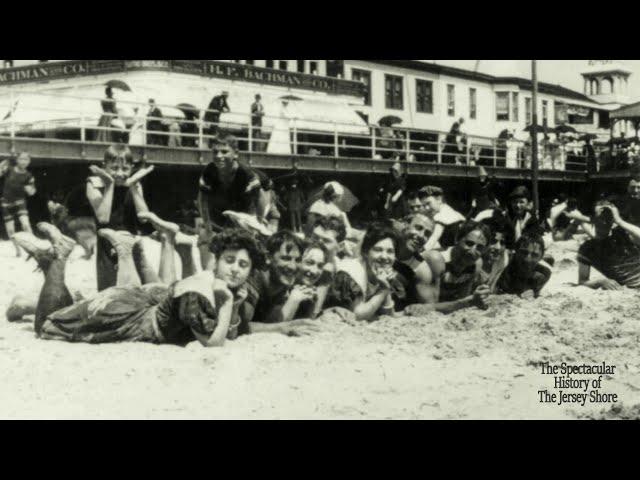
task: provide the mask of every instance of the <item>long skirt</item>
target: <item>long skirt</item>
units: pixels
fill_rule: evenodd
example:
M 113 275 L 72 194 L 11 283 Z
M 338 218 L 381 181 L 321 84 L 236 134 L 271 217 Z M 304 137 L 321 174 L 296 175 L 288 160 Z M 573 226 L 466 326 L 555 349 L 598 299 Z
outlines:
M 98 343 L 131 342 L 141 342 L 160 343 L 160 338 L 156 331 L 157 326 L 155 322 L 156 306 L 165 299 L 169 293 L 169 287 L 161 284 L 150 284 L 139 287 L 113 287 L 98 293 L 95 297 L 77 302 L 50 314 L 45 321 L 39 338 L 51 340 L 62 340 L 70 342 Z

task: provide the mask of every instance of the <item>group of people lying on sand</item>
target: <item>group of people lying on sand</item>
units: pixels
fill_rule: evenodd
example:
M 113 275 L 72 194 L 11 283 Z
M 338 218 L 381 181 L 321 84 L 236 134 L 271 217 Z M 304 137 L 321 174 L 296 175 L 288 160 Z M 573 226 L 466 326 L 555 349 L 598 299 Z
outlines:
M 205 346 L 217 346 L 240 335 L 266 331 L 297 336 L 316 332 L 327 315 L 370 322 L 382 315 L 426 315 L 434 311 L 446 313 L 469 307 L 485 308 L 491 294 L 511 294 L 537 297 L 551 275 L 552 268 L 545 259 L 545 243 L 540 225 L 531 211 L 527 188 L 519 187 L 512 192 L 506 212 L 481 197 L 473 218 L 465 218 L 444 202 L 442 189 L 430 185 L 409 194 L 410 215 L 401 219 L 387 219 L 370 224 L 364 232 L 351 228 L 345 213 L 335 207 L 341 194 L 339 184 L 329 181 L 301 233 L 278 228 L 270 182 L 264 174 L 238 162 L 237 140 L 222 133 L 213 149 L 213 159 L 200 176 L 198 201 L 205 226 L 195 232 L 160 218 L 147 207 L 140 180 L 152 172 L 153 167 L 136 168 L 130 151 L 123 145 L 110 146 L 100 167 L 92 166 L 85 193 L 94 213 L 99 235 L 96 246 L 98 292 L 93 298 L 74 300 L 65 282 L 66 261 L 77 242 L 76 232 L 62 225 L 41 223 L 36 226 L 46 241 L 28 232 L 17 233 L 13 239 L 35 259 L 45 276 L 39 298 L 14 301 L 6 314 L 10 321 L 35 313 L 35 331 L 38 338 L 93 343 L 136 341 L 184 345 L 196 339 Z M 615 223 L 620 230 L 640 240 L 640 229 L 621 220 L 616 208 L 600 202 L 593 220 L 575 212 L 595 237 L 580 248 L 580 282 L 592 287 L 612 285 L 588 281 L 590 265 L 600 270 L 613 281 L 632 286 L 640 279 L 614 265 L 608 270 L 602 263 L 610 243 L 620 241 L 605 231 Z M 160 267 L 155 271 L 148 259 L 150 241 L 160 242 Z

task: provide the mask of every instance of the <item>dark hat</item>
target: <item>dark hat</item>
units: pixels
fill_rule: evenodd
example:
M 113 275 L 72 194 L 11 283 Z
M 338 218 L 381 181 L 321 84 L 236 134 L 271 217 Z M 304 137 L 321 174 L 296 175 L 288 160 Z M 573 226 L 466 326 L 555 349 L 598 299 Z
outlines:
M 518 186 L 513 190 L 509 196 L 509 200 L 520 198 L 524 198 L 528 200 L 530 199 L 530 194 L 528 189 L 524 186 Z

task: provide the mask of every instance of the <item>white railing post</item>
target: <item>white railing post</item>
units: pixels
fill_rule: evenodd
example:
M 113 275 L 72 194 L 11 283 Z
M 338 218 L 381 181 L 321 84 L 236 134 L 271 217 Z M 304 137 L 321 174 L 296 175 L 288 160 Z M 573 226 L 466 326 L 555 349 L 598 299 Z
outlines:
M 10 120 L 10 137 L 12 141 L 15 139 L 15 113 L 17 110 L 17 108 L 14 109 L 14 93 L 13 89 L 11 89 L 10 94 L 10 109 L 11 113 Z
M 405 157 L 405 161 L 409 163 L 409 157 L 411 152 L 410 145 L 410 132 L 407 128 L 406 134 L 405 145 L 405 152 L 406 150 Z
M 375 158 L 376 154 L 376 128 L 374 127 L 372 127 L 371 132 L 371 143 L 372 155 L 372 159 Z
M 493 151 L 493 167 L 496 167 L 497 165 L 497 143 L 496 139 L 492 139 Z
M 469 166 L 471 165 L 470 158 L 470 144 L 469 137 L 466 137 L 466 165 Z
M 333 121 L 334 129 L 334 155 L 337 159 L 339 156 L 338 134 L 337 124 L 338 123 L 334 122 Z
M 204 148 L 203 139 L 203 120 L 199 119 L 198 120 L 198 146 L 199 150 Z
M 253 124 L 252 122 L 253 118 L 251 113 L 249 114 L 248 135 L 248 141 L 249 145 L 248 146 L 248 150 L 250 153 L 253 152 Z
M 297 119 L 293 119 L 293 126 L 292 130 L 293 132 L 293 154 L 296 155 L 298 154 L 298 149 L 297 128 Z
M 442 163 L 442 154 L 443 146 L 441 142 L 440 134 L 438 132 L 436 143 L 437 159 L 437 163 L 440 164 Z
M 84 113 L 81 114 L 80 123 L 80 128 L 81 138 L 81 142 L 85 143 L 86 141 L 86 135 L 85 122 L 85 118 Z

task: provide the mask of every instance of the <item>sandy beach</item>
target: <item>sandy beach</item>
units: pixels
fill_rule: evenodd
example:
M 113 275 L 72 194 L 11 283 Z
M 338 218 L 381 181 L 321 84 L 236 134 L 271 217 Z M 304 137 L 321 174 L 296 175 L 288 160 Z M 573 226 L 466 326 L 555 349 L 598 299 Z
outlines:
M 132 343 L 101 345 L 73 344 L 35 339 L 31 322 L 9 323 L 3 318 L 8 302 L 17 293 L 37 295 L 43 280 L 33 260 L 15 258 L 11 243 L 0 242 L 0 312 L 0 382 L 3 392 L 0 398 L 0 419 L 527 419 L 640 418 L 640 297 L 636 291 L 604 292 L 570 285 L 577 281 L 576 241 L 555 243 L 549 251 L 556 259 L 554 275 L 538 300 L 526 300 L 511 296 L 492 297 L 489 310 L 468 309 L 446 316 L 434 313 L 424 317 L 383 318 L 376 322 L 353 325 L 327 319 L 318 335 L 294 338 L 273 334 L 253 334 L 228 343 L 221 349 L 205 349 L 195 342 L 185 348 Z M 619 394 L 618 404 L 567 404 L 539 403 L 538 390 L 554 391 L 554 376 L 540 374 L 542 362 L 616 365 L 615 374 L 602 376 L 602 392 Z M 78 247 L 68 265 L 67 276 L 69 288 L 89 297 L 95 288 L 95 259 L 84 260 Z

